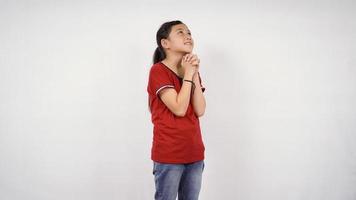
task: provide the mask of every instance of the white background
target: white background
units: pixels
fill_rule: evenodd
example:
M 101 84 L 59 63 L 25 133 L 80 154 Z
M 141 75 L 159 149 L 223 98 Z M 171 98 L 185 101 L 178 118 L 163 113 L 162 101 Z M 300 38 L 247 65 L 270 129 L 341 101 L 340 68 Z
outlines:
M 161 24 L 167 21 L 178 19 L 186 23 L 191 30 L 196 44 L 195 52 L 201 59 L 201 76 L 206 89 L 207 109 L 201 120 L 204 141 L 206 148 L 206 162 L 200 200 L 356 200 L 356 194 L 356 30 L 355 11 L 356 5 L 355 1 L 225 1 L 113 1 L 20 1 L 0 0 L 0 200 L 140 200 L 153 199 L 154 189 L 150 151 L 152 139 L 152 125 L 147 105 L 147 80 L 153 52 L 156 47 L 155 34 Z

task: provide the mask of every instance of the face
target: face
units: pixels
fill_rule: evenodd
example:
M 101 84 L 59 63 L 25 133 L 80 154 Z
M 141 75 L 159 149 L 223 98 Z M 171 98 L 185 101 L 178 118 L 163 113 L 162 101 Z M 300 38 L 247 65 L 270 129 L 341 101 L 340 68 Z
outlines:
M 171 31 L 168 38 L 167 39 L 163 39 L 162 42 L 163 47 L 170 51 L 175 52 L 180 52 L 184 54 L 193 52 L 194 42 L 191 33 L 187 26 L 184 24 L 179 24 L 171 27 Z

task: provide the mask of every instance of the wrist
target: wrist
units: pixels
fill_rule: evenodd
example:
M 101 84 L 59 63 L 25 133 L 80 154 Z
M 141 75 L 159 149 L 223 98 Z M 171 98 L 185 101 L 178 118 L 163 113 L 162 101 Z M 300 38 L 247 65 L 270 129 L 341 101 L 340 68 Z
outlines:
M 185 80 L 193 80 L 194 74 L 192 74 L 186 73 L 183 78 Z
M 192 91 L 194 93 L 196 86 L 194 82 L 195 81 L 184 79 L 183 80 L 184 82 L 188 82 L 191 83 Z
M 197 71 L 193 76 L 193 80 L 199 80 L 199 75 Z

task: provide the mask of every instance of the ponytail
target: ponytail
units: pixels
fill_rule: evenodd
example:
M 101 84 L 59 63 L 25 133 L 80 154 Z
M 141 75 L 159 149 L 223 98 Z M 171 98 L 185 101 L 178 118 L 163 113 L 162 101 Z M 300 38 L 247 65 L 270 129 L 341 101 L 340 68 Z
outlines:
M 166 55 L 162 47 L 160 46 L 158 46 L 155 51 L 153 57 L 153 63 L 156 63 L 161 61 L 166 58 Z

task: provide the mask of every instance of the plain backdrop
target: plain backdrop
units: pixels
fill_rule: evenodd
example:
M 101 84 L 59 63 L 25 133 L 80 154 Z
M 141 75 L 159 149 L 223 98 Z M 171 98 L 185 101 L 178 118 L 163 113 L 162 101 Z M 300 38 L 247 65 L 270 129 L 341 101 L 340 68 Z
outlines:
M 271 1 L 162 1 L 135 0 L 127 1 L 84 0 L 78 1 L 0 0 L 0 200 L 144 200 L 153 199 L 154 185 L 150 155 L 152 140 L 152 124 L 147 105 L 147 82 L 153 52 L 156 47 L 155 34 L 161 24 L 167 21 L 180 19 L 189 27 L 195 40 L 195 52 L 201 59 L 200 71 L 206 90 L 207 109 L 204 116 L 200 118 L 206 156 L 200 200 L 356 200 L 356 26 L 355 1 L 334 0 L 316 1 L 302 0 L 288 1 L 277 0 Z

